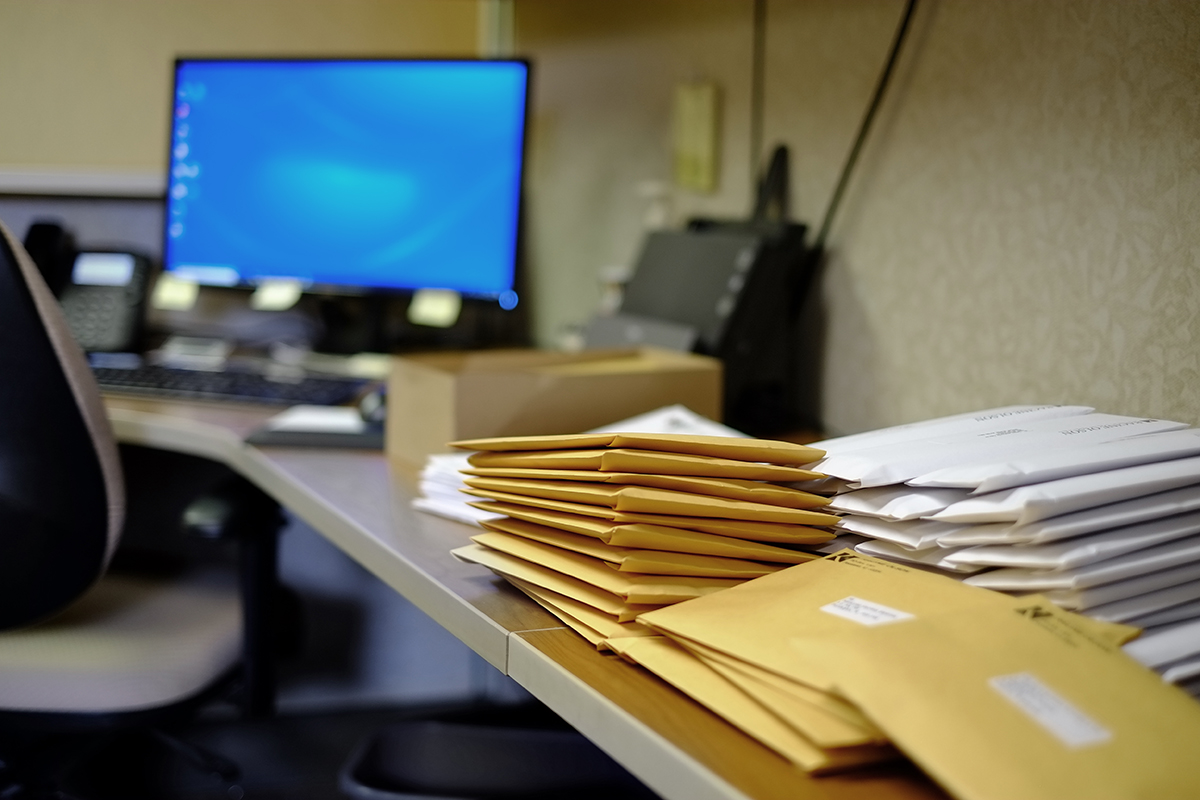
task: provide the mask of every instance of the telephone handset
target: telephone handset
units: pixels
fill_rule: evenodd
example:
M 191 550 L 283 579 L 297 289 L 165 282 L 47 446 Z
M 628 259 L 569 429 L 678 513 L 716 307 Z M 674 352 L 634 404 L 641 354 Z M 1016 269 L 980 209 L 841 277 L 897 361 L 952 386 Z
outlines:
M 25 238 L 26 248 L 59 300 L 68 324 L 80 346 L 87 351 L 121 352 L 135 349 L 139 337 L 145 308 L 147 286 L 150 276 L 150 261 L 143 255 L 128 251 L 93 249 L 78 251 L 71 233 L 54 222 L 37 222 L 30 226 Z

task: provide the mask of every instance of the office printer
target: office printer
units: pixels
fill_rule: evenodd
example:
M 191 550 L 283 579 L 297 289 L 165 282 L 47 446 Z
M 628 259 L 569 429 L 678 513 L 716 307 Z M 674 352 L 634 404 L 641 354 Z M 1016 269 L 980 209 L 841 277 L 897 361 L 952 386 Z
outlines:
M 698 352 L 723 360 L 725 423 L 753 435 L 775 435 L 815 424 L 803 408 L 812 406 L 813 382 L 800 366 L 801 340 L 796 326 L 819 259 L 805 242 L 806 226 L 790 222 L 758 219 L 745 221 L 694 220 L 682 231 L 653 231 L 647 237 L 617 314 L 592 320 L 584 335 L 588 347 L 646 344 Z

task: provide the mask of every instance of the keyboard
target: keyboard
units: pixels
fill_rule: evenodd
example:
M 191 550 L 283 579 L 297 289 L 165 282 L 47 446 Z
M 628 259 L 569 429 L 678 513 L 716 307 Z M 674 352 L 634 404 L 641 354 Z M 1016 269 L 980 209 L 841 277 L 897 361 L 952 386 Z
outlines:
M 307 375 L 295 379 L 269 377 L 258 373 L 242 371 L 207 371 L 172 368 L 154 365 L 143 365 L 133 368 L 93 367 L 93 372 L 102 390 L 181 399 L 207 399 L 285 405 L 337 405 L 354 401 L 369 381 L 359 378 Z

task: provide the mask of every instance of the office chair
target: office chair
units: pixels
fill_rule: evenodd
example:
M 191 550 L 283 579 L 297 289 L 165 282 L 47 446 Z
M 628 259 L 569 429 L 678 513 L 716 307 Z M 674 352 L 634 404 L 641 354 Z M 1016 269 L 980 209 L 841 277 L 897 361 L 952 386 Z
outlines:
M 51 294 L 19 241 L 0 223 L 0 749 L 0 792 L 0 796 L 37 796 L 44 773 L 31 777 L 27 765 L 42 760 L 45 734 L 105 730 L 166 720 L 187 712 L 242 678 L 245 710 L 261 715 L 273 710 L 270 629 L 277 535 L 283 521 L 277 505 L 234 475 L 223 483 L 222 492 L 188 508 L 192 527 L 210 536 L 230 530 L 242 540 L 240 581 L 227 570 L 196 569 L 167 577 L 109 572 L 123 529 L 126 495 L 118 451 L 92 375 Z M 232 765 L 212 757 L 205 766 L 233 777 Z

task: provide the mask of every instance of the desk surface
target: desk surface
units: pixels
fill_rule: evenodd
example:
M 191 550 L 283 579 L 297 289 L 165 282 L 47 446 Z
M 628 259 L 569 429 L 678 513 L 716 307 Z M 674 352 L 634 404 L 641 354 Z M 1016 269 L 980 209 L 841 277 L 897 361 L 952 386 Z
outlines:
M 672 800 L 708 798 L 840 798 L 945 798 L 940 790 L 909 765 L 901 764 L 817 779 L 808 776 L 649 673 L 614 656 L 601 655 L 542 608 L 484 568 L 456 561 L 448 551 L 466 542 L 473 528 L 412 510 L 417 469 L 389 461 L 380 453 L 348 450 L 252 447 L 241 440 L 277 410 L 243 405 L 149 400 L 110 396 L 105 401 L 120 441 L 189 453 L 221 461 L 250 479 L 598 744 L 661 795 Z

